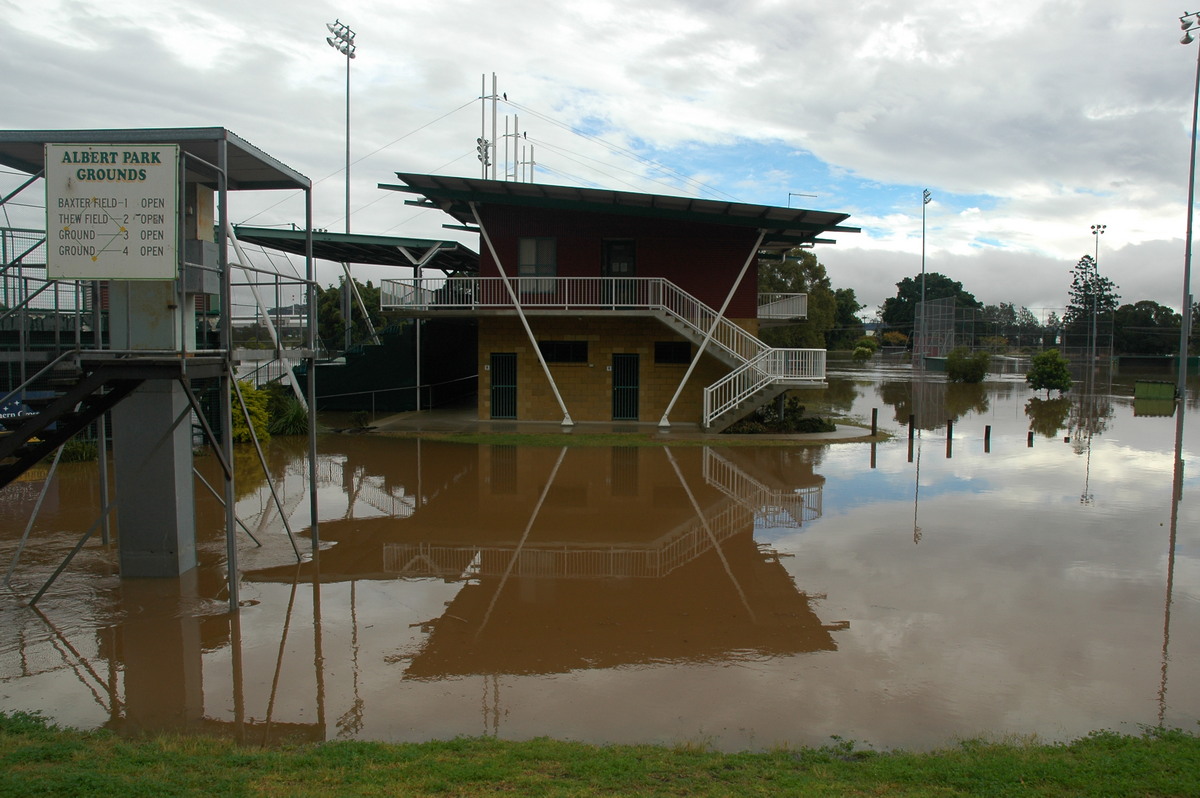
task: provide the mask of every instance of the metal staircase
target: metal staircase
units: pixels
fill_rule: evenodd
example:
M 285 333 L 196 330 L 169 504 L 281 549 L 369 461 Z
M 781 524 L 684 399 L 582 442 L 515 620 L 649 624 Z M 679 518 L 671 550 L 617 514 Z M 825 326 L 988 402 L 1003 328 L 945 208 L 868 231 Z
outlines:
M 711 431 L 720 431 L 794 387 L 824 386 L 825 350 L 773 348 L 668 281 L 662 280 L 662 320 L 673 329 L 699 346 L 707 336 L 709 329 L 714 329 L 708 351 L 734 370 L 704 390 L 702 424 Z
M 195 358 L 189 363 L 182 359 L 166 357 L 85 358 L 75 351 L 59 356 L 22 386 L 0 399 L 0 406 L 18 397 L 33 413 L 0 419 L 6 431 L 0 434 L 0 489 L 7 485 L 69 440 L 77 433 L 124 399 L 147 379 L 182 379 L 220 374 L 221 362 L 215 358 Z M 27 385 L 45 376 L 55 392 L 50 396 L 29 396 L 26 392 Z

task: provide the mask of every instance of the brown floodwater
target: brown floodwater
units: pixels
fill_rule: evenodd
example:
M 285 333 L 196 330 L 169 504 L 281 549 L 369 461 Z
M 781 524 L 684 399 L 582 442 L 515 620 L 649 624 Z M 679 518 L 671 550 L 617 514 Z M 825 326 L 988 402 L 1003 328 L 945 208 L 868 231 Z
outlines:
M 0 711 L 41 711 L 61 724 L 129 733 L 157 730 L 228 735 L 252 743 L 340 739 L 415 741 L 464 735 L 545 736 L 594 742 L 697 743 L 728 750 L 827 743 L 835 735 L 880 748 L 930 748 L 979 734 L 1069 739 L 1103 727 L 1131 732 L 1146 724 L 1194 728 L 1200 715 L 1200 523 L 1195 477 L 1176 467 L 1176 440 L 1185 463 L 1197 452 L 1197 436 L 1162 409 L 1132 400 L 1132 383 L 1112 382 L 1087 395 L 1046 402 L 1012 378 L 978 386 L 912 383 L 903 372 L 843 371 L 819 399 L 866 421 L 874 408 L 891 441 L 807 446 L 540 447 L 467 445 L 366 435 L 321 435 L 318 447 L 321 552 L 310 556 L 307 444 L 278 438 L 269 446 L 269 478 L 249 451 L 238 454 L 240 613 L 228 613 L 222 508 L 203 486 L 197 487 L 201 566 L 182 580 L 120 580 L 114 545 L 92 538 L 33 610 L 25 605 L 97 518 L 100 503 L 95 464 L 60 465 L 0 602 Z M 0 556 L 7 571 L 44 483 L 44 470 L 0 492 Z M 199 458 L 197 471 L 216 486 L 219 472 L 214 458 Z M 296 535 L 296 550 L 288 538 L 268 478 Z

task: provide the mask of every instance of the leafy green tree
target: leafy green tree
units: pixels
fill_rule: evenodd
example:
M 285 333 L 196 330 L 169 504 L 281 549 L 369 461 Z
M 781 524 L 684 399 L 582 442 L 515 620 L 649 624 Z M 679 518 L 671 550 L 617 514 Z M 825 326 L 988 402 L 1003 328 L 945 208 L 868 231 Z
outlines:
M 915 310 L 921 299 L 921 275 L 911 278 L 905 278 L 897 284 L 897 295 L 885 300 L 880 309 L 880 318 L 887 327 L 911 334 L 915 319 Z M 961 283 L 937 272 L 926 272 L 925 277 L 925 298 L 926 302 L 953 297 L 959 307 L 981 309 L 982 305 L 972 294 L 964 290 Z
M 1026 380 L 1034 390 L 1045 390 L 1048 398 L 1050 390 L 1058 390 L 1060 394 L 1071 389 L 1072 383 L 1068 362 L 1057 349 L 1052 348 L 1032 356 L 1030 369 L 1026 375 Z
M 1120 297 L 1116 292 L 1117 286 L 1108 278 L 1100 275 L 1095 261 L 1091 255 L 1084 255 L 1071 271 L 1072 278 L 1068 305 L 1063 318 L 1064 333 L 1072 346 L 1086 346 L 1097 319 L 1114 312 L 1117 308 Z
M 1200 302 L 1193 303 L 1190 320 L 1189 350 L 1192 354 L 1200 350 Z
M 806 321 L 798 324 L 764 329 L 759 333 L 763 341 L 774 347 L 787 348 L 826 348 L 826 334 L 835 327 L 837 302 L 825 268 L 811 250 L 797 249 L 790 250 L 783 261 L 763 260 L 759 262 L 758 279 L 759 291 L 765 293 L 805 293 L 808 297 L 808 313 Z
M 1035 315 L 1026 307 L 1022 306 L 1016 313 L 1015 328 L 1015 343 L 1017 347 L 1026 347 L 1038 344 L 1037 340 L 1041 332 L 1041 327 Z M 1010 334 L 1010 340 L 1014 337 Z
M 1051 311 L 1048 315 L 1045 323 L 1042 327 L 1042 341 L 1041 343 L 1043 347 L 1055 347 L 1058 343 L 1058 337 L 1062 327 L 1062 322 L 1055 311 Z
M 828 349 L 845 349 L 853 347 L 857 339 L 863 337 L 864 326 L 857 314 L 864 306 L 857 301 L 854 290 L 849 288 L 843 288 L 834 290 L 834 296 L 836 305 L 834 327 L 826 336 L 826 345 Z
M 1181 316 L 1171 309 L 1150 300 L 1142 300 L 1135 303 L 1123 305 L 1114 312 L 1114 347 L 1119 353 L 1163 355 L 1178 352 Z
M 986 375 L 990 357 L 989 353 L 984 351 L 972 352 L 965 347 L 957 347 L 948 354 L 946 363 L 947 375 L 952 382 L 981 383 Z
M 343 311 L 344 277 L 341 282 L 318 291 L 317 306 L 318 333 L 328 349 L 339 350 L 344 346 L 346 324 Z M 385 320 L 380 307 L 380 290 L 369 281 L 365 285 L 356 279 L 354 282 L 371 317 L 372 323 L 378 331 L 383 325 Z M 369 336 L 369 328 L 366 320 L 362 315 L 357 302 L 351 296 L 351 305 L 352 341 L 359 342 L 366 340 Z

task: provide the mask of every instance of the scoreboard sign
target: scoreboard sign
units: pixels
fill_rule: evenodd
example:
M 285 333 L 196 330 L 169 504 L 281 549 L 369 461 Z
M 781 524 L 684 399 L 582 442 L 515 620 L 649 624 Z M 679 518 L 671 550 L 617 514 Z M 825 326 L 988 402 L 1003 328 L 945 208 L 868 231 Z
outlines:
M 179 146 L 173 145 L 46 144 L 45 153 L 47 256 L 48 277 L 65 279 L 172 280 L 178 275 Z

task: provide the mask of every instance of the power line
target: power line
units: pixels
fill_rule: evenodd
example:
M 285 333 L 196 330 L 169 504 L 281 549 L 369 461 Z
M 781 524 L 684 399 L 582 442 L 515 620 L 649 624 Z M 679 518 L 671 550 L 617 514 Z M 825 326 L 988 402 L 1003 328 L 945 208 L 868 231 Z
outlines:
M 373 151 L 351 162 L 351 166 L 355 166 L 411 136 L 439 122 L 473 104 L 477 98 L 472 99 L 448 112 L 410 131 Z M 244 224 L 283 203 L 295 197 L 299 192 L 295 192 L 286 196 L 275 203 L 264 208 L 243 220 L 240 224 Z M 313 187 L 344 172 L 344 167 L 314 182 Z M 361 210 L 379 201 L 378 199 L 356 209 Z M 334 219 L 335 223 L 343 219 Z
M 615 153 L 624 155 L 637 161 L 654 167 L 665 173 L 674 175 L 682 181 L 695 189 L 721 196 L 732 201 L 741 201 L 737 198 L 714 188 L 670 167 L 647 158 L 628 148 L 612 143 L 568 125 L 524 105 L 511 101 L 507 101 L 509 105 L 599 145 L 606 148 Z

